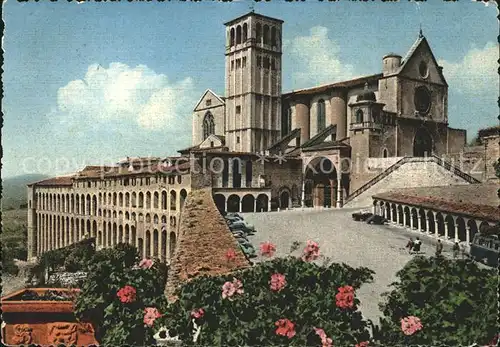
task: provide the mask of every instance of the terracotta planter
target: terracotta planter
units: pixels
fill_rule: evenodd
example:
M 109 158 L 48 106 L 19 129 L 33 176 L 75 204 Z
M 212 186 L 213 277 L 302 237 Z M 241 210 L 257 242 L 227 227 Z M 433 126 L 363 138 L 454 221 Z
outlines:
M 9 345 L 31 344 L 46 345 L 56 345 L 60 344 L 69 345 L 98 345 L 94 335 L 94 329 L 90 323 L 78 322 L 74 314 L 73 301 L 53 301 L 21 300 L 21 297 L 29 290 L 41 295 L 48 290 L 53 290 L 65 293 L 78 293 L 80 289 L 54 288 L 31 288 L 29 289 L 24 289 L 2 297 L 1 301 L 2 317 L 4 322 L 2 325 L 2 343 Z

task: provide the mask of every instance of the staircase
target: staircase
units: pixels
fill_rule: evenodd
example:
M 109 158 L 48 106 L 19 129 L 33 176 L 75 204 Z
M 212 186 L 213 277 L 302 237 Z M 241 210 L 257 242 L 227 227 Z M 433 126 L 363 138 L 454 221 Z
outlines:
M 371 196 L 375 194 L 399 188 L 412 187 L 460 184 L 468 184 L 481 183 L 477 179 L 465 173 L 456 167 L 434 155 L 430 157 L 404 157 L 392 165 L 348 196 L 344 204 L 345 207 L 365 207 L 371 205 Z M 434 177 L 429 176 L 430 179 L 425 179 L 421 180 L 415 179 L 421 172 L 424 176 L 429 173 L 429 164 L 433 163 L 448 172 L 449 177 L 440 172 Z M 399 170 L 403 170 L 406 166 L 408 172 L 400 177 L 392 179 L 389 177 Z M 386 184 L 376 187 L 382 180 Z M 408 168 L 411 164 L 412 168 Z

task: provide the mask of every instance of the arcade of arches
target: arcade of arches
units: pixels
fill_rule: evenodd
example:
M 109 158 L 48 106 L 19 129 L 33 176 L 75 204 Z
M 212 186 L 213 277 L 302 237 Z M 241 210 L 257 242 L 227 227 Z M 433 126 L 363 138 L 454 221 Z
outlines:
M 258 193 L 238 192 L 240 193 L 232 192 L 218 192 L 213 195 L 214 202 L 220 212 L 268 212 L 270 209 L 270 193 Z
M 392 223 L 406 227 L 412 230 L 416 230 L 446 241 L 471 243 L 476 233 L 484 226 L 489 226 L 488 221 L 481 220 L 471 217 L 465 217 L 464 215 L 430 209 L 415 205 L 396 203 L 379 199 L 374 199 L 373 206 L 373 213 L 383 216 Z

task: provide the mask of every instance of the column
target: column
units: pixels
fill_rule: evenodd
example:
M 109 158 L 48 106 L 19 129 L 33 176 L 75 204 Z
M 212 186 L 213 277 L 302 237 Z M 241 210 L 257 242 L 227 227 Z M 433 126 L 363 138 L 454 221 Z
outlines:
M 254 197 L 254 207 L 253 211 L 255 212 L 259 212 L 257 210 L 257 199 L 258 198 Z
M 272 197 L 268 196 L 268 200 L 267 205 L 266 212 L 269 212 L 271 203 L 271 198 Z
M 372 205 L 372 213 L 375 215 L 377 211 L 376 212 L 376 207 L 377 201 L 375 200 Z
M 239 206 L 240 204 L 239 208 L 239 212 L 242 212 L 242 204 L 243 202 L 241 197 L 240 199 L 240 201 Z
M 449 234 L 448 228 L 448 224 L 446 220 L 448 216 L 443 214 L 444 225 L 445 229 L 445 236 L 444 234 L 445 240 L 448 240 L 448 232 Z
M 456 221 L 457 217 L 456 216 L 452 216 L 454 224 L 455 234 L 455 236 L 454 241 L 456 242 L 460 241 L 459 240 L 458 234 L 459 234 Z
M 419 232 L 422 232 L 422 223 L 420 214 L 419 213 L 417 214 L 418 218 L 417 216 L 418 227 L 417 227 Z
M 427 213 L 427 211 L 424 211 L 425 215 L 426 228 L 426 232 L 429 233 L 430 233 L 430 226 L 429 219 Z
M 410 208 L 409 212 L 410 224 L 410 230 L 414 230 L 414 223 L 412 210 Z
M 434 217 L 435 229 L 435 237 L 438 238 L 439 238 L 438 223 L 436 216 L 436 213 L 434 212 L 432 212 Z
M 227 213 L 227 203 L 228 205 L 227 201 L 227 197 L 225 196 L 224 195 L 225 199 L 225 210 Z
M 400 218 L 398 205 L 397 204 L 395 209 L 396 215 L 396 224 L 398 224 L 399 226 L 400 222 Z
M 337 174 L 337 208 L 341 208 L 342 206 L 342 189 L 341 180 L 340 178 L 341 174 Z
M 305 181 L 304 179 L 302 183 L 301 200 L 301 204 L 302 208 L 305 207 Z

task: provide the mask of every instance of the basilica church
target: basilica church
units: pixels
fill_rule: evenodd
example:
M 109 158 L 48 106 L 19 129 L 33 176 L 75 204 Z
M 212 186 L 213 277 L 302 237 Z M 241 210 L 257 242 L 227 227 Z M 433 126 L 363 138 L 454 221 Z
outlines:
M 448 127 L 448 85 L 425 36 L 421 31 L 405 56 L 389 53 L 381 58 L 381 73 L 290 92 L 282 92 L 282 43 L 283 21 L 251 12 L 226 23 L 225 70 L 225 94 L 220 96 L 208 88 L 194 108 L 192 146 L 179 152 L 187 156 L 224 157 L 224 169 L 220 175 L 212 174 L 214 197 L 220 209 L 238 211 L 267 209 L 270 201 L 275 209 L 296 206 L 309 206 L 340 207 L 349 197 L 402 158 L 421 157 L 431 158 L 461 151 L 466 142 L 466 131 Z

